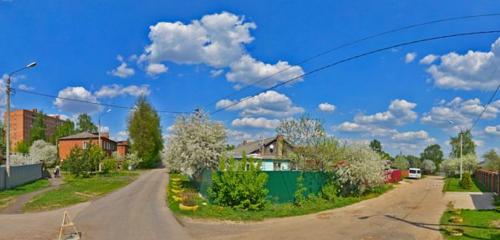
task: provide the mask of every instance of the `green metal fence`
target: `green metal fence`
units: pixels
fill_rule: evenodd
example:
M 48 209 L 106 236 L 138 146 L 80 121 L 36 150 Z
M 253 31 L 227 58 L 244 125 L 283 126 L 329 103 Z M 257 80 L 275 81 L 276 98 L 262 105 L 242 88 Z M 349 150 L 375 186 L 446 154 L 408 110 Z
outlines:
M 304 178 L 304 185 L 307 190 L 307 194 L 318 193 L 326 182 L 328 177 L 326 173 L 322 172 L 312 172 L 290 171 L 264 171 L 268 176 L 268 180 L 265 187 L 269 190 L 268 199 L 276 203 L 280 203 L 293 202 L 295 197 L 294 197 L 297 187 L 297 179 L 302 173 Z M 193 179 L 199 191 L 204 197 L 208 197 L 208 190 L 211 185 L 211 170 L 205 169 L 198 177 Z

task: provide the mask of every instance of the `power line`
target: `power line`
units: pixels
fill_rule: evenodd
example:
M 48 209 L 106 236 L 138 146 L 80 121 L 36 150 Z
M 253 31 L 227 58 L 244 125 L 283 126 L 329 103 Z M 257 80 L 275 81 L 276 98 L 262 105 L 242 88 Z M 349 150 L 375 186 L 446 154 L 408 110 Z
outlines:
M 79 99 L 69 98 L 56 96 L 54 95 L 43 93 L 29 90 L 12 88 L 14 90 L 16 90 L 16 92 L 21 92 L 33 95 L 41 96 L 49 98 L 66 100 L 67 101 L 79 102 L 82 103 L 94 105 L 108 107 L 112 108 L 125 109 L 131 110 L 134 109 L 134 106 L 127 106 L 112 104 L 105 103 L 95 102 Z M 156 111 L 160 113 L 175 114 L 188 114 L 191 112 L 171 111 L 162 110 L 158 110 Z
M 469 15 L 465 16 L 453 17 L 438 19 L 430 21 L 408 25 L 401 27 L 377 33 L 364 37 L 354 40 L 350 42 L 343 43 L 332 48 L 311 56 L 300 61 L 293 65 L 299 65 L 303 64 L 341 49 L 352 46 L 359 43 L 372 39 L 393 33 L 433 24 L 461 20 L 477 18 L 486 17 L 491 17 L 500 16 L 500 13 L 490 13 L 488 14 Z M 290 65 L 290 66 L 265 77 L 249 83 L 244 86 L 237 91 L 227 94 L 215 101 L 210 102 L 209 104 L 205 105 L 205 108 L 212 105 L 216 103 L 220 100 L 233 96 L 247 89 L 253 85 L 263 82 L 279 74 L 289 70 L 294 66 Z
M 266 91 L 272 90 L 304 77 L 324 70 L 333 67 L 342 63 L 346 62 L 370 55 L 384 51 L 399 47 L 437 40 L 458 37 L 476 35 L 491 34 L 496 33 L 500 33 L 500 30 L 492 30 L 490 31 L 482 31 L 459 33 L 439 36 L 426 38 L 410 41 L 404 42 L 381 48 L 373 50 L 349 57 L 340 60 L 323 66 L 289 79 L 289 80 L 275 84 L 275 85 L 262 90 L 251 96 L 236 101 L 228 105 L 211 112 L 212 115 L 229 108 L 254 97 L 261 93 L 268 92 Z
M 488 106 L 492 103 L 496 96 L 500 88 L 500 84 L 499 84 L 496 89 L 493 93 L 489 100 L 483 107 L 483 109 L 476 119 L 473 124 L 469 130 L 473 131 L 472 130 L 477 124 L 480 120 L 482 116 L 486 111 Z

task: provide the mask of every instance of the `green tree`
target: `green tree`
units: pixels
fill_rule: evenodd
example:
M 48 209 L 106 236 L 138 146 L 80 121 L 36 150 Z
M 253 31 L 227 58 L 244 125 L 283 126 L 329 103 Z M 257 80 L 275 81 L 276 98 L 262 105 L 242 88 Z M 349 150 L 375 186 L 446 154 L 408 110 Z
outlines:
M 439 167 L 441 163 L 443 160 L 443 153 L 439 144 L 433 144 L 428 146 L 424 149 L 424 151 L 420 154 L 420 158 L 423 162 L 423 160 L 429 160 L 433 161 L 435 165 L 437 170 L 439 170 Z
M 31 135 L 29 145 L 31 145 L 34 141 L 39 140 L 46 140 L 45 130 L 46 128 L 44 122 L 45 114 L 42 112 L 37 112 L 34 120 L 31 127 L 31 131 L 30 129 Z
M 464 132 L 460 132 L 457 136 L 458 137 L 451 137 L 450 140 L 450 144 L 452 147 L 452 149 L 450 153 L 450 157 L 460 157 L 460 137 L 462 134 L 462 140 L 463 144 L 462 151 L 463 156 L 471 154 L 475 155 L 475 148 L 476 146 L 472 138 L 472 135 L 470 130 L 468 130 Z
M 373 139 L 370 143 L 369 145 L 372 150 L 378 153 L 381 153 L 382 151 L 382 147 L 381 143 L 377 139 Z
M 486 167 L 491 170 L 495 171 L 499 171 L 500 169 L 500 157 L 495 150 L 492 149 L 483 155 L 484 160 L 485 158 L 486 163 Z
M 408 161 L 409 167 L 417 168 L 421 168 L 422 166 L 422 160 L 418 157 L 411 155 L 406 155 L 405 158 Z
M 54 133 L 51 138 L 51 142 L 54 144 L 56 143 L 59 138 L 65 137 L 76 133 L 74 124 L 71 120 L 67 119 L 63 124 L 57 126 Z
M 135 104 L 135 108 L 130 114 L 128 122 L 128 129 L 131 142 L 131 150 L 137 153 L 138 157 L 143 160 L 139 165 L 139 167 L 150 168 L 155 167 L 160 161 L 160 152 L 163 148 L 163 141 L 161 132 L 160 119 L 155 109 L 150 104 L 144 96 L 140 96 Z
M 21 141 L 17 143 L 15 148 L 15 152 L 23 154 L 28 154 L 29 152 L 29 144 L 25 143 L 27 142 Z
M 97 126 L 93 123 L 91 118 L 88 114 L 84 113 L 78 116 L 77 123 L 77 132 L 85 132 L 85 131 L 93 133 L 97 132 Z
M 407 170 L 409 167 L 409 163 L 407 159 L 402 155 L 398 155 L 397 157 L 396 155 L 394 162 L 392 164 L 393 167 L 402 170 Z

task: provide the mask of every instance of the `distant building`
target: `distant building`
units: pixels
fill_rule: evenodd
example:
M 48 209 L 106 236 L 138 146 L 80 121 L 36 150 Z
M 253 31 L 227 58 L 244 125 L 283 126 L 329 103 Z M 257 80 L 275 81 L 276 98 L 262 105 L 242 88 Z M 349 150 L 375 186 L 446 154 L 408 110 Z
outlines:
M 262 163 L 261 169 L 264 171 L 283 171 L 292 170 L 294 167 L 288 155 L 293 152 L 294 147 L 290 143 L 286 141 L 282 135 L 277 135 L 277 136 L 260 140 L 250 142 L 246 141 L 239 145 L 233 150 L 231 152 L 232 156 L 237 160 L 242 158 L 244 154 L 249 157 L 260 160 Z
M 129 151 L 129 145 L 128 141 L 118 141 L 117 144 L 117 152 L 118 156 L 126 156 Z
M 79 147 L 83 149 L 89 148 L 91 144 L 99 146 L 99 138 L 98 134 L 87 132 L 82 132 L 77 134 L 64 137 L 58 139 L 58 145 L 59 159 L 64 160 L 67 158 L 71 151 L 75 147 Z M 117 150 L 117 143 L 109 138 L 109 133 L 101 133 L 101 147 L 109 156 L 113 152 Z
M 18 143 L 23 141 L 26 142 L 30 141 L 31 135 L 31 129 L 34 121 L 37 115 L 38 111 L 37 109 L 29 110 L 22 109 L 24 110 L 19 110 L 11 111 L 10 115 L 11 119 L 10 126 L 11 127 L 10 138 L 11 143 L 10 146 L 11 150 L 15 149 L 15 148 Z M 60 119 L 59 116 L 51 116 L 45 115 L 44 121 L 45 129 L 45 135 L 48 139 L 54 134 L 56 127 L 63 124 L 64 120 Z M 6 116 L 4 113 L 4 123 L 6 123 Z

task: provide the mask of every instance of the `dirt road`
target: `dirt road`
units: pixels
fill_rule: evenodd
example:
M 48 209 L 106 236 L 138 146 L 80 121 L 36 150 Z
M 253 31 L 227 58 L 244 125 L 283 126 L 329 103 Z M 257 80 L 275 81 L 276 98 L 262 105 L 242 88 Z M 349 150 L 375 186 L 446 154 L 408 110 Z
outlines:
M 310 215 L 279 219 L 275 219 L 249 224 L 225 223 L 214 223 L 186 220 L 186 226 L 195 239 L 329 239 L 363 239 L 368 240 L 417 239 L 427 240 L 442 239 L 438 225 L 440 217 L 445 208 L 442 190 L 443 180 L 439 177 L 428 177 L 420 180 L 401 184 L 393 190 L 377 198 L 361 202 L 347 207 Z

